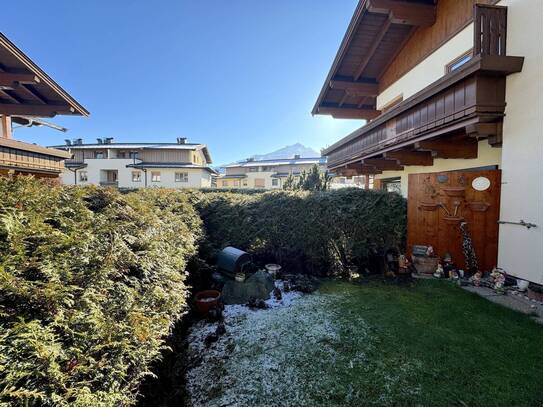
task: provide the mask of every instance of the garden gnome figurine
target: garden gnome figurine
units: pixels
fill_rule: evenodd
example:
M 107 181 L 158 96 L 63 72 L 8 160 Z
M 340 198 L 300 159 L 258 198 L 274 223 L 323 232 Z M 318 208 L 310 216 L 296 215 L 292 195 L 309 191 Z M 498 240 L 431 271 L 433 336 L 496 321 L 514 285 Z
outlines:
M 504 289 L 505 277 L 504 273 L 500 272 L 499 268 L 494 268 L 491 273 L 491 278 L 493 279 L 494 283 L 494 290 L 498 293 L 504 293 Z
M 448 253 L 446 253 L 443 258 L 443 266 L 444 276 L 447 278 L 452 278 L 452 272 L 456 273 L 456 267 L 452 261 L 452 256 Z
M 436 270 L 433 275 L 437 278 L 442 278 L 444 273 L 443 267 L 441 263 L 441 261 L 438 265 Z
M 482 272 L 481 271 L 477 271 L 470 279 L 470 281 L 474 286 L 479 287 L 481 282 L 482 274 Z
M 427 257 L 434 257 L 434 250 L 432 246 L 428 246 L 426 253 Z

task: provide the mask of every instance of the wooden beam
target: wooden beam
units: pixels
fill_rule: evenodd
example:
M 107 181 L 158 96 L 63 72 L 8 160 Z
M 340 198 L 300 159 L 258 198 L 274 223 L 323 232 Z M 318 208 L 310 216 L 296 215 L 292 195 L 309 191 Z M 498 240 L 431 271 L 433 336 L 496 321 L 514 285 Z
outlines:
M 354 175 L 368 175 L 381 174 L 382 172 L 381 170 L 372 165 L 363 164 L 362 162 L 358 162 L 356 163 L 352 163 L 347 165 L 346 168 L 349 169 L 356 170 L 357 172 L 358 173 Z
M 0 114 L 7 115 L 25 115 L 32 116 L 49 117 L 53 117 L 57 114 L 61 113 L 65 114 L 69 114 L 74 113 L 74 109 L 71 107 L 63 105 L 62 106 L 48 105 L 36 105 L 14 104 L 0 104 Z
M 333 89 L 344 90 L 348 93 L 352 95 L 361 96 L 377 96 L 379 93 L 379 86 L 378 84 L 358 82 L 341 80 L 330 80 L 330 88 Z
M 0 86 L 7 87 L 11 87 L 9 88 L 15 87 L 19 84 L 33 84 L 41 82 L 38 77 L 32 74 L 20 74 L 4 72 L 0 72 Z
M 385 158 L 394 159 L 398 161 L 400 165 L 409 166 L 413 165 L 424 166 L 433 166 L 433 158 L 431 152 L 422 151 L 418 151 L 398 150 L 400 151 L 388 152 L 383 154 Z
M 434 24 L 436 20 L 436 5 L 428 4 L 415 3 L 393 0 L 368 0 L 368 11 L 373 13 L 388 14 L 391 16 L 391 21 L 395 24 L 402 24 L 416 26 L 429 26 Z
M 381 112 L 379 110 L 371 109 L 341 108 L 343 107 L 318 107 L 318 114 L 329 115 L 333 116 L 334 118 L 353 119 L 357 119 L 372 120 L 379 116 Z
M 388 18 L 379 31 L 376 36 L 372 43 L 372 47 L 370 49 L 365 55 L 360 64 L 359 67 L 354 76 L 355 81 L 359 80 L 364 70 L 368 64 L 375 53 L 381 42 L 384 37 L 388 31 L 392 22 L 390 18 Z
M 372 158 L 362 160 L 362 163 L 373 166 L 379 170 L 386 171 L 393 171 L 395 170 L 400 171 L 405 168 L 399 164 L 397 160 L 394 159 L 390 160 L 388 159 Z
M 466 126 L 466 134 L 470 137 L 477 139 L 482 138 L 487 138 L 489 144 L 493 147 L 501 147 L 503 138 L 503 123 L 500 122 L 496 123 L 479 123 L 471 125 Z
M 431 151 L 433 158 L 453 158 L 470 159 L 477 158 L 478 154 L 478 145 L 477 141 L 471 138 L 465 138 L 461 139 L 455 138 L 457 139 L 446 139 L 428 140 L 417 142 L 415 144 L 415 149 L 419 151 Z

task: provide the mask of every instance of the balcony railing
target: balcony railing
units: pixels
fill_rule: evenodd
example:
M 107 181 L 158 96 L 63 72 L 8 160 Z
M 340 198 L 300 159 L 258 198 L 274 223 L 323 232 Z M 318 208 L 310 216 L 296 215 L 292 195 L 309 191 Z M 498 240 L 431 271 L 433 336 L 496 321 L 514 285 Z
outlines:
M 439 135 L 441 131 L 459 130 L 468 119 L 478 123 L 479 117 L 485 116 L 484 121 L 502 121 L 505 105 L 505 85 L 504 76 L 522 69 L 523 58 L 506 56 L 507 7 L 476 4 L 474 8 L 474 54 L 471 60 L 378 117 L 360 129 L 324 151 L 328 158 L 328 168 L 335 168 L 358 159 L 363 159 L 428 134 Z

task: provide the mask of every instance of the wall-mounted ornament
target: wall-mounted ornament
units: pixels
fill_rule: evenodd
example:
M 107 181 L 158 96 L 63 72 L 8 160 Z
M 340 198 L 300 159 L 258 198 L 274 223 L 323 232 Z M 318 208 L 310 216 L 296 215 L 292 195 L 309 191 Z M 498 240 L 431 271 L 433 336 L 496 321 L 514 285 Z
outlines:
M 448 182 L 449 177 L 447 176 L 449 175 L 437 175 L 437 181 L 440 183 L 444 183 Z
M 475 190 L 479 191 L 483 191 L 487 190 L 490 186 L 491 185 L 490 180 L 486 177 L 476 177 L 472 182 L 472 186 Z

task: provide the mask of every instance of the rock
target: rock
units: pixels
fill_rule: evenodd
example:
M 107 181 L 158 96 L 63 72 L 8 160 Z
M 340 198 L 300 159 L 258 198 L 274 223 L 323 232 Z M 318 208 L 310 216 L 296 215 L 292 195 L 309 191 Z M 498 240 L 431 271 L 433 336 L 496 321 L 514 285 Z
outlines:
M 261 299 L 257 299 L 253 297 L 251 297 L 247 303 L 246 305 L 250 308 L 253 309 L 267 309 L 268 307 L 265 301 Z
M 208 347 L 219 339 L 218 335 L 215 333 L 211 333 L 213 334 L 209 334 L 204 340 L 205 346 Z
M 222 335 L 226 333 L 226 330 L 224 322 L 219 322 L 218 326 L 217 324 L 216 332 L 215 332 L 217 336 L 218 336 Z
M 275 287 L 273 291 L 273 295 L 276 300 L 278 301 L 282 300 L 282 295 L 281 290 L 277 287 Z
M 252 296 L 256 299 L 266 300 L 270 298 L 270 294 L 275 287 L 273 278 L 266 271 L 258 271 L 252 275 L 243 282 L 239 282 L 230 280 L 225 283 L 222 293 L 222 299 L 225 304 L 246 304 Z

